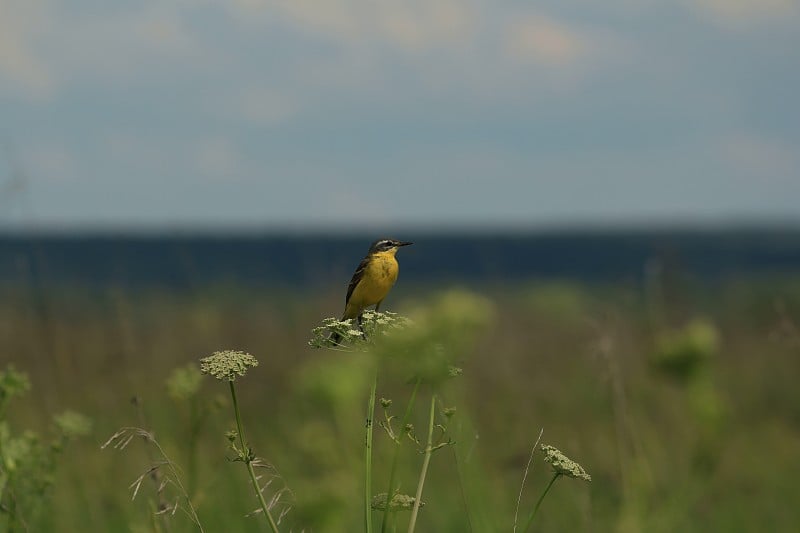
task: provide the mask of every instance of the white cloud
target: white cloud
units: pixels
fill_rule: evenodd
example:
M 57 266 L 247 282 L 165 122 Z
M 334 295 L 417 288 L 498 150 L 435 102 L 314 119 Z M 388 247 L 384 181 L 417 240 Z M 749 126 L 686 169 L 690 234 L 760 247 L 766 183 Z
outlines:
M 35 142 L 54 141 L 25 152 L 33 176 L 44 180 L 35 193 L 52 199 L 52 208 L 80 215 L 129 209 L 127 195 L 136 190 L 151 211 L 199 213 L 185 195 L 203 196 L 212 206 L 224 198 L 232 217 L 307 217 L 316 212 L 333 220 L 359 215 L 366 221 L 389 215 L 410 220 L 447 210 L 448 216 L 482 211 L 486 217 L 508 212 L 521 219 L 530 207 L 517 191 L 561 191 L 561 203 L 543 200 L 536 207 L 555 217 L 583 198 L 583 210 L 599 209 L 596 200 L 608 183 L 629 194 L 607 209 L 683 206 L 686 190 L 695 190 L 692 209 L 724 200 L 721 190 L 745 206 L 753 191 L 772 189 L 787 204 L 794 200 L 786 183 L 800 173 L 798 134 L 787 103 L 773 101 L 793 92 L 798 80 L 793 64 L 796 37 L 776 22 L 796 12 L 796 0 L 686 0 L 669 6 L 655 0 L 614 0 L 605 5 L 592 1 L 531 3 L 484 0 L 125 0 L 0 0 L 0 97 L 30 97 L 35 104 L 3 108 L 1 127 Z M 686 22 L 689 15 L 732 25 L 762 21 L 746 39 L 726 33 L 723 25 Z M 765 137 L 746 132 L 719 138 L 733 126 L 745 129 L 756 121 Z M 120 195 L 107 204 L 93 200 L 97 190 Z M 455 182 L 460 192 L 473 203 L 451 202 Z M 685 142 L 697 151 L 675 151 L 674 145 Z M 433 193 L 422 200 L 412 194 L 422 188 Z M 61 196 L 72 189 L 73 207 Z M 618 149 L 594 160 L 593 153 Z
M 375 35 L 385 35 L 388 40 L 400 49 L 407 51 L 422 51 L 433 47 L 469 45 L 475 34 L 475 16 L 466 3 L 449 0 L 430 0 L 415 3 L 401 2 L 388 2 L 384 4 L 386 8 L 375 18 Z
M 540 64 L 552 66 L 561 66 L 573 64 L 584 57 L 588 51 L 588 43 L 585 37 L 565 24 L 545 16 L 535 15 L 530 15 L 510 23 L 507 35 L 507 51 L 511 56 L 524 61 L 532 61 Z
M 208 59 L 206 51 L 190 32 L 185 20 L 188 9 L 152 1 L 126 8 L 117 5 L 105 6 L 96 13 L 74 8 L 56 0 L 29 1 L 23 0 L 4 0 L 0 17 L 0 80 L 6 78 L 16 87 L 15 95 L 41 99 L 51 97 L 66 85 L 85 84 L 98 85 L 156 79 L 155 75 L 146 76 L 146 72 L 173 72 L 176 66 L 186 69 L 190 64 L 197 65 Z
M 344 46 L 385 46 L 407 52 L 415 52 L 443 46 L 463 45 L 474 36 L 475 15 L 469 4 L 455 0 L 416 0 L 403 2 L 364 0 L 237 0 L 228 5 L 241 20 L 273 20 L 276 13 L 295 27 L 313 38 L 325 39 Z
M 690 7 L 705 17 L 723 26 L 735 28 L 740 28 L 763 22 L 779 20 L 786 17 L 795 16 L 800 12 L 800 3 L 796 0 L 688 0 Z
M 24 171 L 33 181 L 46 183 L 67 182 L 75 179 L 78 173 L 78 164 L 74 155 L 67 146 L 60 142 L 53 141 L 40 143 L 24 150 Z
M 48 64 L 36 48 L 36 41 L 47 33 L 51 26 L 50 8 L 46 4 L 24 0 L 4 0 L 0 17 L 0 80 L 13 87 L 15 95 L 34 100 L 47 99 L 55 89 L 55 81 L 50 72 Z
M 488 78 L 498 81 L 495 91 L 499 93 L 518 90 L 519 97 L 528 101 L 556 93 L 562 96 L 582 91 L 598 74 L 609 76 L 637 60 L 639 53 L 623 36 L 605 27 L 585 24 L 527 9 L 514 12 L 505 19 L 497 36 L 500 46 L 493 57 L 489 57 L 482 66 L 485 72 L 493 73 Z
M 133 10 L 121 10 L 90 16 L 75 16 L 62 31 L 51 37 L 51 55 L 58 59 L 58 77 L 77 83 L 93 82 L 98 83 L 141 81 L 149 71 L 151 79 L 156 72 L 171 73 L 177 67 L 184 69 L 201 61 L 202 46 L 189 31 L 183 19 L 185 14 L 172 7 L 154 4 Z
M 283 123 L 291 118 L 298 110 L 298 103 L 295 98 L 288 96 L 285 92 L 272 88 L 253 86 L 244 89 L 233 96 L 225 107 L 232 111 L 232 114 L 249 122 L 265 126 L 273 126 Z
M 108 163 L 118 165 L 129 169 L 134 168 L 139 173 L 155 180 L 179 178 L 188 183 L 237 181 L 248 177 L 249 168 L 247 159 L 234 139 L 224 134 L 197 136 L 187 134 L 179 138 L 150 137 L 140 133 L 119 131 L 105 136 L 104 157 Z
M 117 131 L 104 136 L 102 150 L 95 161 L 91 174 L 84 177 L 84 181 L 93 180 L 100 182 L 118 181 L 125 178 L 114 174 L 109 175 L 105 169 L 119 167 L 145 182 L 162 184 L 168 181 L 177 182 L 190 186 L 206 183 L 218 183 L 238 181 L 248 177 L 248 161 L 233 138 L 223 135 L 194 135 L 187 133 L 178 138 L 146 134 L 136 131 Z
M 10 0 L 16 7 L 9 23 L 0 18 L 0 76 L 8 70 L 24 89 L 51 93 L 64 86 L 80 86 L 103 90 L 124 87 L 127 91 L 166 83 L 186 86 L 192 99 L 225 109 L 228 115 L 266 126 L 284 123 L 299 111 L 337 97 L 337 90 L 347 91 L 346 99 L 356 94 L 377 95 L 412 87 L 430 95 L 472 92 L 475 98 L 497 98 L 500 87 L 525 87 L 536 69 L 537 87 L 564 86 L 564 75 L 572 85 L 580 74 L 620 53 L 606 32 L 573 24 L 569 21 L 490 2 L 461 2 L 457 0 L 241 0 L 179 0 L 168 3 L 152 0 L 136 3 L 106 4 L 96 12 L 69 9 L 57 0 L 45 0 L 28 24 L 17 23 L 31 10 L 23 0 Z M 282 46 L 275 54 L 237 49 L 243 42 L 250 46 Z M 187 86 L 195 73 L 203 80 L 215 76 L 202 91 Z M 197 24 L 205 17 L 216 17 L 215 30 Z M 59 21 L 47 31 L 34 30 L 50 19 Z M 219 17 L 219 10 L 227 11 L 233 18 Z M 558 72 L 551 67 L 569 67 Z
M 193 150 L 195 170 L 201 176 L 212 181 L 234 181 L 240 178 L 244 168 L 244 159 L 232 140 L 224 137 L 214 137 L 201 140 L 195 144 Z
M 718 143 L 718 152 L 730 171 L 740 176 L 767 182 L 785 182 L 791 180 L 797 180 L 800 173 L 800 146 L 793 145 L 785 140 L 744 132 L 737 132 L 724 137 Z

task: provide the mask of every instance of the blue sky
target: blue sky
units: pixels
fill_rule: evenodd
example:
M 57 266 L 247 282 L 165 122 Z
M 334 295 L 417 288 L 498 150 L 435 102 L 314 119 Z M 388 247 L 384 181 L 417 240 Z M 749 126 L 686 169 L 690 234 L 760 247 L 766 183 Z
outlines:
M 800 218 L 800 5 L 797 0 L 570 1 L 426 0 L 158 0 L 0 0 L 0 228 L 180 228 L 275 227 L 336 229 L 360 226 L 532 226 L 568 224 L 726 222 Z

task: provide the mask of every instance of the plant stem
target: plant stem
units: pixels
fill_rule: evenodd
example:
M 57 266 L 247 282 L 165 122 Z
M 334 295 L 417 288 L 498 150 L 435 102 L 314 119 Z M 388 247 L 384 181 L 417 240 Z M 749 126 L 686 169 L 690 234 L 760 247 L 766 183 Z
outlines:
M 200 429 L 199 416 L 199 412 L 197 402 L 197 398 L 193 397 L 190 401 L 189 428 L 188 457 L 189 464 L 188 467 L 188 493 L 191 498 L 196 497 L 197 477 L 197 449 Z
M 156 488 L 156 492 L 158 500 L 156 507 L 158 510 L 166 508 L 168 504 L 164 499 L 162 491 L 158 489 L 162 484 L 162 478 L 160 470 L 156 468 L 152 470 L 149 476 Z M 149 428 L 146 418 L 141 399 L 137 396 L 132 399 L 132 404 L 136 407 L 140 425 L 141 428 Z M 148 459 L 151 465 L 156 464 L 156 459 L 149 446 L 145 448 Z M 169 533 L 169 524 L 166 516 L 155 513 L 156 516 L 161 516 L 160 522 L 163 522 L 164 528 Z M 154 528 L 160 533 L 161 527 Z M 156 519 L 154 516 L 153 520 L 156 524 Z M 147 441 L 146 437 L 144 440 Z
M 463 467 L 462 462 L 459 456 L 457 448 L 453 445 L 452 451 L 457 473 L 460 492 L 464 508 L 464 513 L 470 532 L 474 531 L 472 514 L 473 514 L 465 488 Z
M 252 465 L 252 461 L 251 450 L 246 444 L 242 423 L 233 381 L 229 381 L 230 389 L 236 418 L 237 430 L 240 440 L 241 448 L 241 452 L 244 456 L 243 459 L 247 467 L 250 478 L 255 492 L 258 498 L 262 511 L 267 518 L 271 529 L 274 533 L 278 533 L 278 529 L 265 501 Z
M 365 533 L 372 533 L 372 528 L 371 510 L 372 488 L 371 480 L 373 431 L 375 403 L 377 384 L 377 370 L 376 368 L 368 402 L 368 410 L 366 428 L 365 455 L 364 515 L 365 527 Z
M 514 523 L 512 533 L 516 533 L 517 529 L 517 525 L 518 515 L 525 484 L 530 468 L 530 466 L 540 441 L 543 434 L 543 428 L 542 428 L 537 439 L 532 448 L 524 473 L 516 505 L 514 517 Z
M 415 529 L 418 513 L 421 503 L 421 498 L 429 464 L 432 453 L 432 443 L 434 423 L 436 399 L 436 394 L 432 392 L 428 428 L 427 441 L 423 463 L 417 487 L 414 503 L 408 528 L 408 533 L 413 533 Z
M 522 529 L 523 533 L 528 531 L 535 517 L 544 498 L 548 492 L 555 481 L 561 474 L 555 473 L 546 487 L 544 491 L 538 500 L 533 511 L 529 517 L 527 521 L 523 530 Z
M 389 486 L 387 493 L 387 502 L 382 522 L 381 533 L 386 533 L 388 524 L 388 520 L 390 513 L 390 505 L 395 489 L 395 481 L 397 468 L 399 460 L 399 452 L 401 441 L 395 441 L 394 452 L 390 473 Z M 415 399 L 421 380 L 417 378 L 406 410 L 401 424 L 401 431 L 404 431 L 413 408 Z

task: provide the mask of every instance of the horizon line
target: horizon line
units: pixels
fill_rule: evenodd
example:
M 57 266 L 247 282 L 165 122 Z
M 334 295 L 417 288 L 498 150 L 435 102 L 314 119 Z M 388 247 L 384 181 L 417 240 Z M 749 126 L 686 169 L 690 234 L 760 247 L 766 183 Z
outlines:
M 639 233 L 768 232 L 800 232 L 800 216 L 796 217 L 707 218 L 679 219 L 670 218 L 595 220 L 577 220 L 569 222 L 503 222 L 483 224 L 475 223 L 440 223 L 400 222 L 393 224 L 376 223 L 367 227 L 363 224 L 346 223 L 336 226 L 329 224 L 276 224 L 272 223 L 254 224 L 166 224 L 154 225 L 93 223 L 63 225 L 53 224 L 0 224 L 0 236 L 169 236 L 320 236 L 343 237 L 371 234 L 393 234 L 412 233 L 426 235 L 490 235 L 497 234 L 508 235 L 620 233 L 634 234 Z

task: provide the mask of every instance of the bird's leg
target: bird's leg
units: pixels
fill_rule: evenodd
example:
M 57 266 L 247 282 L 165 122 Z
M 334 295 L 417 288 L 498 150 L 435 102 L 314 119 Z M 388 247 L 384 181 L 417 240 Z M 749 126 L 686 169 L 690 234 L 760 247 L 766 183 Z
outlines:
M 363 329 L 361 322 L 362 315 L 359 315 L 359 326 L 362 332 L 364 332 L 364 336 L 365 340 L 367 338 L 366 333 Z M 375 310 L 376 314 L 379 310 L 382 300 L 378 302 L 377 303 L 374 310 Z
M 359 329 L 363 334 L 364 341 L 365 340 L 367 340 L 367 335 L 365 330 L 363 326 L 363 313 L 358 315 L 357 320 L 357 324 Z

